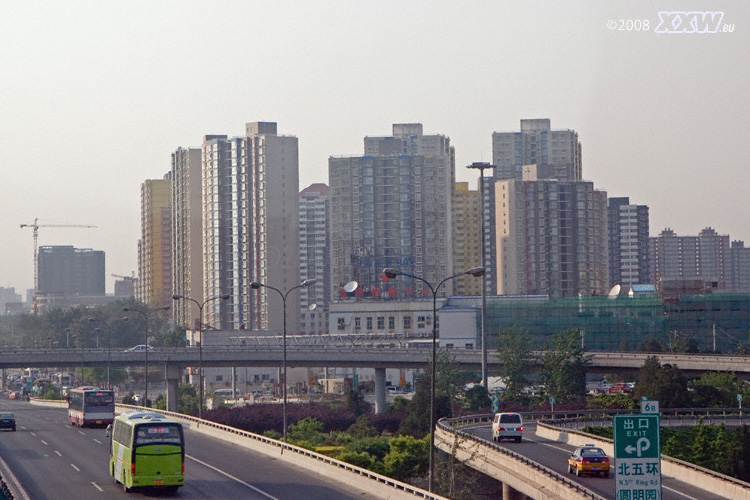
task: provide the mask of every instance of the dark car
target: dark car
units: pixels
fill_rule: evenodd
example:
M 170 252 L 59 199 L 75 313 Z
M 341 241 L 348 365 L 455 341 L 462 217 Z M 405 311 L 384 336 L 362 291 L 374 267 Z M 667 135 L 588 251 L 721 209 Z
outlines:
M 0 429 L 11 429 L 12 431 L 16 431 L 16 421 L 13 413 L 6 412 L 2 412 L 0 415 Z

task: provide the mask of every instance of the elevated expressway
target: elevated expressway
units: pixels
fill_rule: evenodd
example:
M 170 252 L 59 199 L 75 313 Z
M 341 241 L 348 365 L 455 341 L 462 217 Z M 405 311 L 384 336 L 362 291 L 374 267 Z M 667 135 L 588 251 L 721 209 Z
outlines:
M 385 408 L 385 370 L 389 368 L 400 369 L 404 368 L 423 369 L 428 367 L 431 357 L 430 343 L 417 343 L 396 339 L 357 340 L 314 336 L 291 338 L 287 344 L 287 366 L 292 367 L 343 367 L 370 368 L 375 370 L 375 394 L 376 412 Z M 158 348 L 148 353 L 148 363 L 153 366 L 162 366 L 167 383 L 167 403 L 169 409 L 176 409 L 177 386 L 186 367 L 199 365 L 201 356 L 204 367 L 280 367 L 282 363 L 282 345 L 279 337 L 250 337 L 235 345 L 205 346 L 200 350 L 196 347 Z M 0 349 L 0 368 L 84 366 L 90 367 L 143 365 L 146 360 L 146 352 L 130 352 L 101 348 L 74 349 L 70 348 L 53 349 Z M 750 356 L 734 356 L 697 354 L 610 352 L 588 352 L 591 357 L 590 371 L 603 373 L 625 370 L 637 371 L 649 355 L 657 355 L 662 363 L 670 363 L 687 372 L 726 371 L 742 374 L 750 374 Z M 477 371 L 481 369 L 481 350 L 449 348 L 450 357 L 462 370 Z M 488 369 L 493 372 L 501 368 L 497 352 L 489 352 L 488 357 Z

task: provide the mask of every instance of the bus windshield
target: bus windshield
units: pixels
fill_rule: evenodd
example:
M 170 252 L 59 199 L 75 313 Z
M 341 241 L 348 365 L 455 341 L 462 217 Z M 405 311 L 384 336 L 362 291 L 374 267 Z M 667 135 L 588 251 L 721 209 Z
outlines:
M 86 394 L 86 404 L 88 405 L 97 406 L 110 405 L 114 403 L 114 398 L 113 393 L 109 392 L 90 392 Z
M 161 424 L 156 423 L 152 424 L 142 424 L 138 426 L 134 445 L 138 446 L 154 444 L 172 444 L 182 446 L 182 435 L 180 426 L 176 424 Z

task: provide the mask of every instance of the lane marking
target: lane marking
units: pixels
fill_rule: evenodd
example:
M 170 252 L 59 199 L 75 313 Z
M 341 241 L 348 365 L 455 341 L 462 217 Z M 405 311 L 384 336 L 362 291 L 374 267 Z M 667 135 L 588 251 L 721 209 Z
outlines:
M 42 443 L 46 446 L 48 446 L 48 443 L 44 440 L 40 440 L 41 442 Z
M 63 456 L 59 451 L 55 450 L 55 452 L 58 456 L 62 457 Z
M 102 442 L 97 439 L 95 439 L 93 440 L 99 444 L 103 444 Z
M 95 482 L 91 482 L 92 485 L 101 492 L 105 491 Z
M 36 433 L 34 432 L 30 432 L 31 435 L 35 437 L 36 437 Z M 24 429 L 23 426 L 22 429 Z
M 691 500 L 701 500 L 701 499 L 693 497 L 685 493 L 670 487 L 663 485 L 662 484 L 662 488 L 670 491 Z M 570 453 L 570 450 L 567 450 L 559 446 L 557 446 L 541 441 L 536 440 L 528 439 L 528 441 L 532 442 L 553 448 L 562 451 Z M 614 475 L 616 478 L 616 473 Z M 526 441 L 527 439 L 524 437 Z
M 230 474 L 215 467 L 192 456 L 186 455 L 186 457 L 208 468 L 247 487 L 269 499 L 274 500 L 279 500 L 278 498 L 273 496 L 254 486 Z
M 80 472 L 80 469 L 74 464 L 70 464 L 72 468 L 73 468 L 78 472 Z
M 78 431 L 79 433 L 83 435 L 86 435 L 83 431 L 79 430 Z

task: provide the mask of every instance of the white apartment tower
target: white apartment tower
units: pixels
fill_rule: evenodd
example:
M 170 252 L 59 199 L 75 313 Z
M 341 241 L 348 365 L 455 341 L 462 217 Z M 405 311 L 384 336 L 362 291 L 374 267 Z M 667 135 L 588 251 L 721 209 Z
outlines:
M 172 271 L 172 293 L 192 298 L 201 304 L 203 300 L 202 261 L 202 236 L 201 171 L 201 150 L 197 148 L 178 148 L 172 155 L 172 218 L 173 222 L 172 243 L 173 252 Z M 189 300 L 173 301 L 173 318 L 176 324 L 193 328 L 197 327 L 190 320 L 194 317 L 190 310 L 194 307 Z
M 392 267 L 420 277 L 435 285 L 453 273 L 452 207 L 455 184 L 455 154 L 448 137 L 441 135 L 424 135 L 421 124 L 393 124 L 393 137 L 365 137 L 365 156 L 333 157 L 329 158 L 329 170 L 331 201 L 331 295 L 336 298 L 345 284 L 353 280 L 359 283 L 361 296 L 380 296 L 382 268 Z M 388 283 L 388 298 L 411 298 L 423 288 L 421 282 L 399 278 Z M 452 286 L 449 281 L 441 289 L 441 295 L 451 295 Z
M 329 210 L 329 190 L 327 185 L 322 183 L 315 183 L 300 191 L 299 200 L 300 267 L 300 280 L 317 279 L 315 284 L 300 289 L 300 332 L 310 334 L 317 334 L 328 333 L 328 318 L 330 257 L 328 232 Z
M 229 139 L 225 136 L 206 136 L 202 147 L 203 181 L 203 238 L 204 300 L 228 293 L 230 300 L 212 300 L 204 309 L 204 322 L 218 328 L 264 330 L 281 334 L 284 322 L 282 294 L 299 284 L 298 141 L 296 137 L 278 135 L 276 122 L 255 122 L 246 124 L 246 136 Z M 299 332 L 298 294 L 295 290 L 287 296 L 287 331 L 291 334 Z M 268 286 L 255 290 L 250 286 L 254 281 Z

